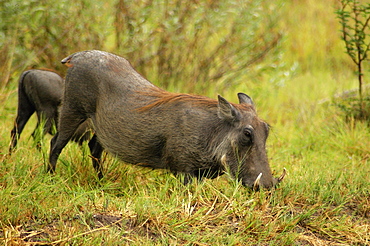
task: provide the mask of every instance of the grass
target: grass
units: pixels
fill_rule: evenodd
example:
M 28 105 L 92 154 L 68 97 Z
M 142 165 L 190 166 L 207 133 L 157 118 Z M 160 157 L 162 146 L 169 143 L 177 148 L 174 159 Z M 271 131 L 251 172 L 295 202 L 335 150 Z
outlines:
M 33 153 L 36 158 L 30 158 L 28 149 L 19 149 L 17 153 L 5 161 L 1 171 L 7 175 L 2 175 L 1 206 L 3 236 L 4 240 L 10 243 L 38 241 L 50 244 L 92 244 L 121 245 L 125 243 L 134 245 L 153 244 L 234 245 L 254 244 L 269 245 L 280 245 L 303 244 L 311 241 L 329 243 L 363 245 L 369 240 L 368 230 L 369 200 L 363 199 L 369 196 L 366 175 L 368 168 L 363 160 L 353 159 L 338 172 L 335 165 L 330 166 L 332 162 L 327 161 L 318 166 L 316 162 L 328 158 L 322 157 L 311 160 L 306 157 L 289 157 L 289 176 L 282 186 L 271 192 L 251 192 L 225 177 L 210 181 L 184 186 L 171 175 L 158 171 L 151 171 L 121 164 L 110 158 L 105 163 L 110 166 L 107 176 L 101 183 L 97 180 L 91 167 L 83 167 L 82 158 L 77 146 L 71 146 L 64 159 L 72 158 L 74 162 L 64 161 L 58 168 L 58 175 L 50 176 L 45 174 L 41 154 Z
M 346 63 L 335 22 L 333 10 L 313 0 L 300 2 L 292 1 L 285 6 L 286 17 L 280 25 L 287 33 L 283 46 L 284 53 L 281 58 L 286 64 L 278 69 L 278 73 L 264 74 L 258 82 L 239 83 L 222 91 L 209 89 L 206 94 L 215 99 L 218 92 L 231 101 L 237 102 L 236 92 L 244 91 L 254 98 L 260 116 L 273 126 L 267 145 L 271 168 L 277 176 L 285 166 L 289 172 L 282 185 L 271 191 L 250 191 L 226 175 L 215 179 L 184 186 L 172 175 L 166 172 L 136 167 L 118 161 L 108 154 L 104 155 L 105 177 L 99 182 L 92 167 L 86 145 L 81 147 L 71 142 L 63 151 L 58 162 L 56 175 L 45 174 L 50 136 L 45 137 L 41 151 L 37 151 L 30 136 L 37 120 L 33 117 L 23 133 L 16 151 L 12 156 L 7 155 L 10 133 L 16 112 L 16 77 L 0 94 L 0 137 L 0 241 L 5 245 L 315 245 L 370 245 L 370 239 L 370 131 L 367 123 L 344 118 L 338 109 L 330 103 L 333 95 L 356 87 L 356 81 L 350 64 Z M 322 25 L 312 26 L 312 19 Z M 338 39 L 332 38 L 338 34 Z
M 294 84 L 298 81 L 308 81 L 300 90 L 314 86 L 317 81 L 305 74 L 288 80 L 285 86 L 264 101 L 255 98 L 261 116 L 274 125 L 268 144 L 270 163 L 273 170 L 281 171 L 284 166 L 288 169 L 288 176 L 276 190 L 252 192 L 226 176 L 215 179 L 184 186 L 170 174 L 162 171 L 154 171 L 124 164 L 105 154 L 106 174 L 102 181 L 98 180 L 91 165 L 86 146 L 81 147 L 71 142 L 64 151 L 58 163 L 56 176 L 45 174 L 45 164 L 50 137 L 46 137 L 41 152 L 29 147 L 33 141 L 29 138 L 35 124 L 34 117 L 25 129 L 16 152 L 11 156 L 7 156 L 8 137 L 15 115 L 16 91 L 11 89 L 3 93 L 1 114 L 5 124 L 1 127 L 2 164 L 0 168 L 0 227 L 2 231 L 0 237 L 6 245 L 30 244 L 52 245 L 272 245 L 367 245 L 370 239 L 369 158 L 370 131 L 365 123 L 353 121 L 348 122 L 338 114 L 335 108 L 327 104 L 318 104 L 319 99 L 327 96 L 328 92 L 323 89 L 314 94 L 301 92 Z M 272 92 L 274 88 L 267 81 L 264 85 L 266 91 L 260 94 Z M 248 91 L 243 86 L 234 90 Z M 292 97 L 289 88 L 295 90 Z M 227 96 L 233 99 L 234 92 Z

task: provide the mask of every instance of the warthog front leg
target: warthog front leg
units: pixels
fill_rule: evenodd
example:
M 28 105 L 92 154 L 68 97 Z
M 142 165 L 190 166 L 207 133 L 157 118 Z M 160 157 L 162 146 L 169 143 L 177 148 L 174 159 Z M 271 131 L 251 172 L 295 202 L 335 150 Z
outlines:
M 86 119 L 81 117 L 79 114 L 73 114 L 70 110 L 65 110 L 67 113 L 67 115 L 62 112 L 62 116 L 60 122 L 59 129 L 56 135 L 52 138 L 51 143 L 49 160 L 49 164 L 47 170 L 49 172 L 54 173 L 55 171 L 57 161 L 60 154 L 62 150 L 73 136 L 76 130 Z

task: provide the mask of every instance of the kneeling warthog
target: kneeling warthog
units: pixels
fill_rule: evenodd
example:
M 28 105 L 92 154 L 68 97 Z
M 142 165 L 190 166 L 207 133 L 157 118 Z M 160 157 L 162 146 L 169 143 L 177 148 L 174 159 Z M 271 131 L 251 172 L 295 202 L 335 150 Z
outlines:
M 18 110 L 15 122 L 14 123 L 14 127 L 11 131 L 11 142 L 9 152 L 11 153 L 16 146 L 19 138 L 26 124 L 31 116 L 36 112 L 38 120 L 36 128 L 32 134 L 33 138 L 36 139 L 36 133 L 42 121 L 44 121 L 42 136 L 48 133 L 54 135 L 53 128 L 57 128 L 58 112 L 62 101 L 64 89 L 64 80 L 57 74 L 52 71 L 34 69 L 23 72 L 19 80 L 18 89 Z M 80 143 L 90 138 L 90 133 L 88 132 L 89 126 L 88 121 L 80 126 L 74 135 L 73 140 Z M 40 146 L 38 142 L 36 146 Z
M 106 52 L 94 50 L 74 53 L 61 61 L 69 67 L 66 78 L 66 91 L 61 113 L 60 123 L 58 132 L 51 141 L 49 171 L 54 172 L 58 156 L 80 124 L 90 117 L 98 140 L 94 139 L 90 145 L 94 159 L 100 160 L 102 148 L 125 162 L 157 169 L 167 169 L 176 175 L 185 174 L 185 184 L 193 177 L 200 178 L 214 178 L 227 171 L 244 185 L 256 189 L 262 187 L 271 188 L 281 181 L 285 173 L 279 178 L 273 178 L 268 162 L 265 146 L 269 131 L 269 126 L 257 116 L 254 105 L 250 97 L 242 93 L 238 94 L 239 104 L 230 103 L 221 96 L 216 100 L 201 96 L 168 92 L 155 86 L 135 71 L 126 59 Z M 100 164 L 97 160 L 95 168 L 101 173 Z

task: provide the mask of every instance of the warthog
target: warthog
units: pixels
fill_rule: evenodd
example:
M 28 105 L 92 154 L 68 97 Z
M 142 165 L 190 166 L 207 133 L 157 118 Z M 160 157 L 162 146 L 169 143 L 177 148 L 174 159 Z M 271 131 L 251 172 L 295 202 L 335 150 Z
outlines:
M 18 109 L 16 119 L 14 123 L 14 127 L 11 131 L 11 142 L 9 150 L 10 154 L 16 146 L 19 138 L 27 122 L 34 112 L 36 112 L 38 120 L 37 125 L 32 134 L 33 138 L 36 139 L 37 131 L 42 121 L 44 123 L 42 135 L 43 136 L 47 133 L 54 135 L 54 129 L 57 129 L 56 124 L 58 120 L 58 111 L 62 101 L 64 90 L 64 80 L 57 74 L 51 71 L 34 69 L 23 72 L 19 80 L 18 91 Z M 88 132 L 89 126 L 87 122 L 80 126 L 76 131 L 76 133 L 73 137 L 73 140 L 80 143 L 90 138 L 90 133 Z M 36 145 L 39 146 L 39 141 Z
M 61 113 L 59 132 L 51 140 L 49 171 L 54 172 L 59 155 L 80 124 L 89 118 L 92 120 L 98 141 L 89 144 L 96 160 L 100 159 L 102 149 L 106 150 L 125 162 L 157 169 L 167 169 L 176 175 L 185 173 L 185 184 L 193 177 L 200 178 L 214 178 L 227 171 L 246 186 L 256 189 L 260 187 L 271 188 L 281 181 L 283 177 L 274 178 L 271 173 L 265 149 L 265 144 L 269 131 L 269 126 L 257 116 L 255 107 L 250 97 L 242 93 L 238 94 L 239 104 L 230 103 L 220 96 L 215 100 L 202 96 L 168 92 L 155 86 L 136 72 L 126 59 L 103 51 L 92 50 L 74 53 L 61 61 L 69 67 L 66 78 L 66 91 Z M 94 167 L 101 173 L 99 160 Z

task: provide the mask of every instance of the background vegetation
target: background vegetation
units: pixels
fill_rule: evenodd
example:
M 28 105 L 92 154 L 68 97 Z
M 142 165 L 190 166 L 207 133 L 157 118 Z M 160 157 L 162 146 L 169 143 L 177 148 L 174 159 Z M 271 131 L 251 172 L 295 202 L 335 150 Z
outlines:
M 346 53 L 335 12 L 340 6 L 338 1 L 301 0 L 273 1 L 246 0 L 242 1 L 101 1 L 21 1 L 0 1 L 0 74 L 1 78 L 0 137 L 0 240 L 7 245 L 37 244 L 60 245 L 247 245 L 367 245 L 370 241 L 370 200 L 369 185 L 370 133 L 368 123 L 343 114 L 333 103 L 357 90 L 356 67 Z M 45 141 L 41 153 L 32 147 L 32 141 L 29 137 L 36 122 L 33 117 L 21 138 L 17 151 L 11 156 L 7 155 L 10 132 L 16 114 L 18 77 L 25 69 L 42 67 L 54 69 L 64 76 L 66 70 L 59 61 L 71 53 L 87 49 L 99 49 L 113 52 L 129 59 L 137 70 L 154 83 L 171 91 L 203 94 L 213 98 L 220 94 L 232 101 L 237 101 L 236 93 L 242 91 L 253 97 L 261 117 L 274 127 L 267 143 L 272 170 L 281 171 L 285 166 L 289 173 L 283 184 L 273 191 L 251 192 L 225 175 L 216 179 L 184 186 L 169 173 L 130 166 L 118 161 L 109 155 L 105 155 L 106 177 L 99 182 L 91 165 L 86 146 L 80 148 L 72 143 L 62 152 L 55 177 L 44 173 L 50 138 Z M 363 65 L 365 95 L 367 91 L 369 68 L 367 60 Z

